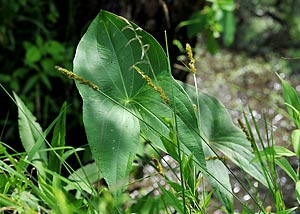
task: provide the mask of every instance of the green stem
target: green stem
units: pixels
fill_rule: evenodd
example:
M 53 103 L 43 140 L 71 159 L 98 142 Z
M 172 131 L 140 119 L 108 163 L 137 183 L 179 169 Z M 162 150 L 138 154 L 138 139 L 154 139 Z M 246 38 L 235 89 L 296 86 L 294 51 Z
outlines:
M 182 190 L 182 196 L 183 202 L 184 214 L 188 213 L 187 212 L 186 207 L 185 194 L 185 190 L 183 172 L 182 159 L 181 154 L 181 150 L 180 141 L 178 137 L 177 130 L 177 125 L 176 108 L 174 96 L 173 85 L 173 80 L 172 75 L 170 62 L 169 57 L 168 45 L 167 34 L 165 30 L 165 36 L 166 48 L 168 63 L 168 69 L 170 74 L 171 84 L 171 88 L 173 101 L 172 105 L 173 105 L 174 126 L 174 131 L 176 138 L 177 147 L 179 159 L 180 174 L 180 178 Z
M 197 109 L 196 109 L 198 120 L 198 125 L 200 135 L 201 133 L 201 128 L 200 113 L 200 107 L 199 94 L 197 84 L 196 74 L 193 74 L 194 82 L 195 90 L 196 94 L 196 98 L 197 104 L 196 102 Z
M 297 172 L 298 180 L 300 180 L 300 165 L 299 167 L 300 160 L 300 156 L 298 159 L 298 163 Z

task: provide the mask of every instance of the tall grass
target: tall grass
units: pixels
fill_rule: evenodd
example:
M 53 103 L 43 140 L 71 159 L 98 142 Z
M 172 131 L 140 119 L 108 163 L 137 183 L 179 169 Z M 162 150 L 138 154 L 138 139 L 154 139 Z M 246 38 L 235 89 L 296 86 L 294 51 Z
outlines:
M 193 156 L 181 153 L 180 142 L 172 142 L 177 146 L 178 158 L 177 156 L 178 167 L 174 168 L 169 165 L 167 169 L 162 168 L 161 161 L 165 161 L 160 151 L 155 149 L 154 145 L 150 144 L 158 155 L 158 159 L 153 158 L 153 163 L 149 162 L 158 172 L 155 176 L 165 180 L 169 189 L 159 184 L 161 195 L 157 196 L 151 196 L 151 192 L 144 196 L 139 196 L 132 200 L 126 192 L 119 198 L 115 198 L 103 184 L 98 184 L 101 178 L 94 163 L 83 165 L 78 152 L 85 151 L 83 147 L 75 148 L 65 145 L 66 127 L 66 104 L 64 104 L 59 115 L 45 131 L 38 130 L 38 136 L 30 136 L 36 141 L 23 152 L 18 152 L 2 141 L 0 145 L 0 168 L 1 172 L 0 195 L 1 212 L 22 213 L 121 213 L 158 213 L 163 210 L 167 213 L 171 213 L 175 210 L 179 213 L 205 213 L 210 209 L 210 203 L 215 204 L 215 198 L 212 202 L 213 191 L 209 190 L 201 173 L 195 169 Z M 249 113 L 252 124 L 244 113 L 245 126 L 240 123 L 252 146 L 255 157 L 254 161 L 259 162 L 262 168 L 268 184 L 268 188 L 274 204 L 270 206 L 264 204 L 266 199 L 251 194 L 254 204 L 258 205 L 259 210 L 251 205 L 243 205 L 243 213 L 268 213 L 272 210 L 278 213 L 292 213 L 296 208 L 286 208 L 282 192 L 277 182 L 278 178 L 277 168 L 281 166 L 297 183 L 296 174 L 283 157 L 296 154 L 282 147 L 276 146 L 270 126 L 264 117 L 266 140 L 264 140 L 260 129 L 250 108 Z M 14 100 L 18 106 L 20 114 L 26 117 L 19 117 L 20 134 L 22 135 L 22 127 L 29 124 L 33 127 L 38 127 L 34 117 L 16 95 Z M 74 156 L 81 167 L 75 170 L 68 161 L 69 156 Z M 167 122 L 172 129 L 173 140 L 176 141 L 177 129 L 173 120 Z M 47 163 L 36 154 L 46 153 L 49 158 Z M 175 180 L 169 177 L 165 171 L 169 171 L 173 173 Z M 51 141 L 47 140 L 52 129 L 53 134 Z M 34 146 L 43 144 L 47 145 L 42 149 Z M 203 185 L 204 189 L 199 192 L 198 185 Z M 67 176 L 63 175 L 62 171 L 68 172 Z M 146 201 L 153 205 L 148 207 Z M 246 185 L 241 183 L 247 192 Z M 29 144 L 23 144 L 24 148 Z M 242 203 L 241 199 L 236 199 Z

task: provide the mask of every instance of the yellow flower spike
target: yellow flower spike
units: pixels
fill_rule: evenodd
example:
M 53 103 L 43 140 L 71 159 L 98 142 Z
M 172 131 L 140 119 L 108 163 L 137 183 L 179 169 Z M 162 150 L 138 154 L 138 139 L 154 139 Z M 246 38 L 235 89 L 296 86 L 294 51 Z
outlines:
M 133 66 L 134 70 L 139 73 L 142 77 L 142 78 L 146 80 L 147 84 L 157 92 L 159 93 L 161 98 L 165 103 L 169 104 L 170 100 L 169 99 L 166 95 L 162 88 L 160 86 L 156 86 L 152 81 L 150 77 L 144 73 L 141 69 L 136 66 Z
M 99 91 L 100 90 L 99 87 L 90 81 L 85 79 L 82 77 L 74 73 L 73 72 L 59 66 L 55 66 L 55 70 L 56 69 L 63 74 L 71 79 L 77 80 L 78 81 L 82 84 L 86 85 L 96 91 Z
M 238 121 L 238 123 L 242 130 L 245 134 L 247 139 L 251 144 L 251 148 L 254 150 L 254 142 L 250 135 L 248 130 L 245 125 L 241 120 L 241 119 L 236 120 Z
M 215 160 L 219 160 L 224 161 L 229 160 L 229 158 L 225 156 L 218 156 L 220 157 L 214 156 L 209 156 L 205 158 L 206 161 Z
M 195 104 L 193 104 L 193 108 L 196 113 L 197 111 L 197 105 Z
M 187 43 L 186 46 L 187 55 L 189 60 L 189 64 L 188 64 L 190 71 L 194 74 L 196 73 L 195 60 L 193 54 L 192 49 L 189 43 Z
M 164 175 L 163 168 L 161 164 L 156 157 L 155 158 L 153 154 L 152 159 L 152 160 L 156 166 L 157 170 L 158 170 L 159 174 L 163 176 Z

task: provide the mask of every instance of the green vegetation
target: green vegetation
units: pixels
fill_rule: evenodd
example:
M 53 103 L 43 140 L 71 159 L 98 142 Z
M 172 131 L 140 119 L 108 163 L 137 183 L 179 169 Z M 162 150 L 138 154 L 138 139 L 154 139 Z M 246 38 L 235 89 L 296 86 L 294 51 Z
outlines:
M 224 1 L 212 0 L 206 0 L 212 4 L 208 5 L 203 8 L 203 9 L 193 13 L 189 19 L 178 24 L 177 29 L 178 30 L 183 27 L 187 27 L 187 34 L 189 39 L 190 39 L 199 35 L 199 32 L 201 32 L 204 38 L 205 44 L 209 52 L 213 54 L 217 52 L 218 45 L 217 40 L 222 34 L 223 42 L 227 47 L 233 43 L 235 31 L 235 19 L 234 14 L 235 4 L 233 0 Z
M 195 87 L 176 80 L 172 77 L 167 43 L 165 52 L 154 38 L 135 24 L 126 19 L 102 10 L 91 24 L 79 43 L 73 62 L 73 72 L 57 66 L 56 68 L 70 78 L 75 80 L 76 86 L 83 100 L 83 121 L 89 147 L 66 146 L 66 136 L 73 134 L 67 131 L 67 112 L 73 108 L 64 103 L 59 114 L 44 131 L 33 114 L 15 92 L 12 98 L 1 83 L 2 88 L 18 108 L 18 124 L 20 138 L 25 151 L 20 153 L 3 141 L 0 145 L 0 212 L 35 213 L 199 213 L 208 213 L 214 208 L 220 208 L 226 213 L 234 213 L 236 204 L 241 207 L 240 213 L 292 213 L 298 207 L 286 207 L 282 192 L 277 182 L 279 176 L 276 167 L 282 168 L 295 184 L 295 200 L 300 200 L 299 186 L 300 166 L 296 171 L 285 157 L 296 157 L 299 165 L 299 128 L 300 102 L 296 91 L 285 81 L 281 78 L 287 111 L 296 128 L 291 135 L 293 150 L 276 145 L 266 119 L 265 126 L 268 140 L 264 140 L 250 108 L 250 119 L 244 114 L 245 125 L 239 119 L 240 129 L 234 125 L 225 107 L 215 98 L 199 91 L 195 80 Z M 37 50 L 44 50 L 40 45 L 41 38 L 34 43 L 28 44 L 27 63 L 35 68 L 43 67 L 43 60 L 47 55 L 56 54 L 61 50 L 55 41 L 46 42 L 47 46 L 55 46 L 54 53 L 50 47 L 44 54 Z M 142 191 L 133 197 L 129 189 L 136 184 L 152 177 L 157 179 L 157 189 Z M 237 181 L 252 200 L 246 205 L 232 190 L 231 180 Z M 196 79 L 195 61 L 190 45 L 186 46 L 189 62 L 187 68 Z M 254 179 L 269 192 L 263 196 L 253 192 L 250 179 Z M 138 171 L 149 165 L 153 167 L 156 171 L 147 175 L 138 176 Z M 249 179 L 246 183 L 234 174 L 232 165 Z M 273 204 L 265 204 L 265 198 L 272 196 Z M 166 157 L 172 158 L 174 164 L 170 164 Z M 82 154 L 89 157 L 87 161 L 82 159 Z M 47 85 L 46 80 L 41 81 Z

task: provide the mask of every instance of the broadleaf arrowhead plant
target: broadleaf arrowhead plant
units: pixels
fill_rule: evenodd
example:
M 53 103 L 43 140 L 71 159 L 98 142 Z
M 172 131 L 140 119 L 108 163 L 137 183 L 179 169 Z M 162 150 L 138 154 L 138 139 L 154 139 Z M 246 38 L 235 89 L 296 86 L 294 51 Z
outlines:
M 249 162 L 253 157 L 250 144 L 245 137 L 243 132 L 235 127 L 225 109 L 216 99 L 202 93 L 196 94 L 190 88 L 184 89 L 181 84 L 172 77 L 169 69 L 168 58 L 163 49 L 155 39 L 149 34 L 133 23 L 121 17 L 105 11 L 101 11 L 91 24 L 79 43 L 74 60 L 74 73 L 88 81 L 96 85 L 97 90 L 91 90 L 88 86 L 77 81 L 76 85 L 83 99 L 83 119 L 88 141 L 92 154 L 101 174 L 111 188 L 117 185 L 123 185 L 127 178 L 136 152 L 140 137 L 150 141 L 164 151 L 169 150 L 164 145 L 172 140 L 170 136 L 170 127 L 165 119 L 169 118 L 174 124 L 177 140 L 183 153 L 194 157 L 195 165 L 207 175 L 213 175 L 215 180 L 219 182 L 212 182 L 213 186 L 220 190 L 220 197 L 228 209 L 232 210 L 233 202 L 229 177 L 224 177 L 227 172 L 224 163 L 220 161 L 212 162 L 207 165 L 204 156 L 211 156 L 215 151 L 222 152 L 261 182 L 265 183 L 260 167 Z M 200 100 L 200 109 L 194 109 L 193 105 L 198 95 Z M 200 119 L 195 113 L 200 110 Z M 171 152 L 176 156 L 174 148 Z M 225 195 L 223 187 L 227 188 Z M 198 125 L 201 124 L 201 132 Z M 225 182 L 221 186 L 220 181 Z M 220 169 L 219 173 L 215 169 Z
M 195 157 L 201 167 L 205 169 L 205 160 L 201 140 L 198 136 L 197 129 L 197 119 L 191 101 L 185 91 L 170 75 L 168 68 L 168 60 L 164 51 L 157 41 L 150 35 L 134 24 L 125 19 L 102 10 L 92 23 L 78 45 L 74 61 L 74 73 L 98 85 L 101 93 L 94 91 L 82 84 L 76 83 L 83 100 L 83 118 L 89 144 L 94 158 L 98 165 L 102 176 L 106 179 L 109 186 L 115 185 L 128 175 L 135 154 L 140 134 L 157 145 L 161 145 L 160 136 L 168 138 L 169 132 L 168 127 L 161 118 L 171 118 L 173 114 L 173 104 L 176 104 L 179 130 L 179 137 L 186 147 Z M 169 104 L 161 98 L 160 91 L 155 90 L 159 86 L 170 100 Z M 136 71 L 135 67 L 144 73 L 144 77 Z M 148 83 L 146 77 L 152 79 L 152 85 Z

